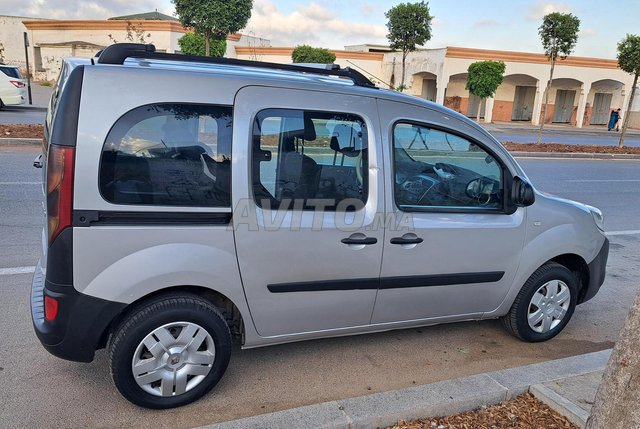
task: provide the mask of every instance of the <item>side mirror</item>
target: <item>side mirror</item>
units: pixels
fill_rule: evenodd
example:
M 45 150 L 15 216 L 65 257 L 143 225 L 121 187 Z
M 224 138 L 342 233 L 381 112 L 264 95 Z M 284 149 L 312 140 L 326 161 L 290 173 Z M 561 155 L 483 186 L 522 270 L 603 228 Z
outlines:
M 515 206 L 520 207 L 526 207 L 532 205 L 535 201 L 535 193 L 532 185 L 525 180 L 519 177 L 515 177 L 513 182 L 512 195 L 512 202 Z

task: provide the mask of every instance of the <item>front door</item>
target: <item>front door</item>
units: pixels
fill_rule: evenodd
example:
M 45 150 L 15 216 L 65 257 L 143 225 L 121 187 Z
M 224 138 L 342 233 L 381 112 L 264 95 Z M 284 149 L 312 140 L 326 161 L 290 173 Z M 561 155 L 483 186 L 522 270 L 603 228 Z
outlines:
M 590 124 L 595 125 L 604 125 L 608 123 L 611 110 L 612 93 L 595 93 L 592 114 Z
M 484 100 L 470 93 L 468 101 L 467 117 L 473 118 L 477 118 L 478 114 L 478 109 L 480 109 L 480 117 L 484 119 L 485 113 L 485 107 L 486 103 L 481 102 Z
M 516 86 L 515 91 L 514 102 L 512 114 L 512 121 L 531 121 L 533 113 L 533 108 L 535 97 L 536 87 L 532 86 Z
M 379 129 L 375 100 L 334 93 L 262 87 L 246 87 L 237 92 L 234 111 L 233 181 L 232 192 L 234 211 L 233 220 L 238 260 L 246 297 L 256 329 L 261 336 L 271 337 L 369 325 L 379 281 L 384 231 L 375 227 L 376 214 L 383 211 L 383 195 Z
M 506 168 L 483 144 L 484 136 L 458 120 L 429 109 L 387 101 L 379 101 L 380 121 L 384 124 L 383 147 L 389 148 L 385 156 L 385 164 L 391 171 L 386 180 L 386 208 L 393 218 L 404 218 L 401 229 L 388 229 L 385 236 L 381 283 L 371 323 L 430 319 L 473 318 L 498 308 L 510 287 L 517 269 L 525 236 L 524 209 L 518 209 L 514 214 L 505 214 L 503 209 Z
M 558 123 L 569 123 L 573 112 L 573 109 L 576 92 L 575 90 L 557 90 L 556 95 L 553 118 L 553 122 Z

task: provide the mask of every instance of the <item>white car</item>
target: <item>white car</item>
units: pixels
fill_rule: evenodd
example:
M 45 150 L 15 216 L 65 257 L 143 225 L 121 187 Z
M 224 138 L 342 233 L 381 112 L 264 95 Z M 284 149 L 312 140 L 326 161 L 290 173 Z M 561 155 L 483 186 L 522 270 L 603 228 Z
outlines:
M 4 107 L 4 106 L 24 104 L 27 98 L 25 81 L 22 77 L 18 68 L 14 66 L 4 65 L 0 64 L 0 109 Z

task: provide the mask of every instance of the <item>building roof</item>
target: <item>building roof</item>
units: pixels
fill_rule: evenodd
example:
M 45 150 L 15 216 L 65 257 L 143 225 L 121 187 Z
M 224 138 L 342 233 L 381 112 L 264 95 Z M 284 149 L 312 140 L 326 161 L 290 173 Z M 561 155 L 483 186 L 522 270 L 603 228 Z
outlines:
M 128 15 L 109 18 L 107 19 L 112 20 L 153 20 L 174 21 L 179 21 L 177 18 L 161 13 L 157 11 Z

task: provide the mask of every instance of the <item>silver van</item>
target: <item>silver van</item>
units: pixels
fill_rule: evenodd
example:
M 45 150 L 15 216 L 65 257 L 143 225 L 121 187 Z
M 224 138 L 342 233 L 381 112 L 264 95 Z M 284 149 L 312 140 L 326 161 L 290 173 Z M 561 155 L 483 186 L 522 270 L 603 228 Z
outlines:
M 500 318 L 506 329 L 524 341 L 545 341 L 557 335 L 568 323 L 576 306 L 594 297 L 603 282 L 609 247 L 599 209 L 537 192 L 513 157 L 487 132 L 471 120 L 432 102 L 377 88 L 361 74 L 347 68 L 273 64 L 160 53 L 151 45 L 117 44 L 106 48 L 96 60 L 68 60 L 47 118 L 43 156 L 47 223 L 43 233 L 42 256 L 32 284 L 32 317 L 36 333 L 47 351 L 64 359 L 90 363 L 96 350 L 107 346 L 114 383 L 127 400 L 147 408 L 168 408 L 186 404 L 203 396 L 220 380 L 227 366 L 234 340 L 244 348 L 458 321 Z

